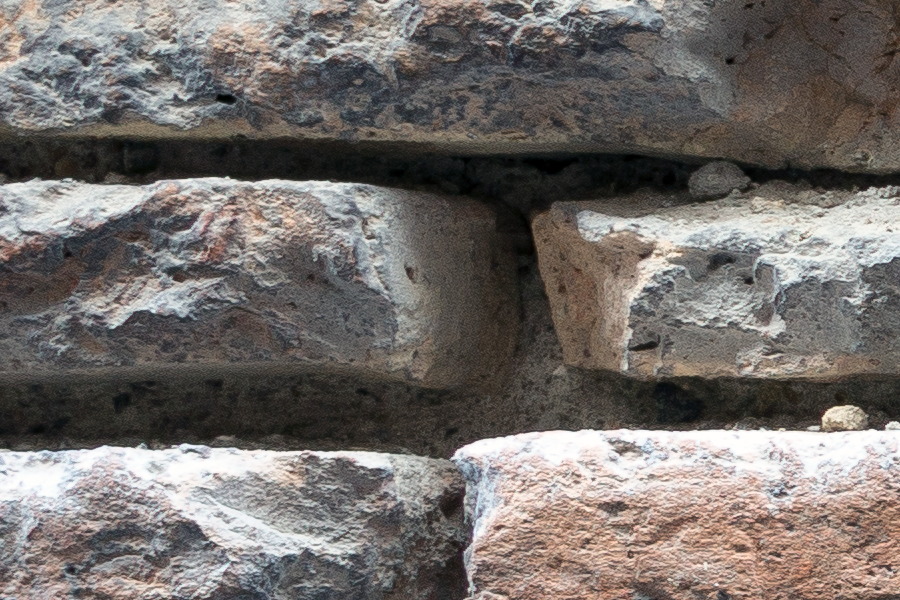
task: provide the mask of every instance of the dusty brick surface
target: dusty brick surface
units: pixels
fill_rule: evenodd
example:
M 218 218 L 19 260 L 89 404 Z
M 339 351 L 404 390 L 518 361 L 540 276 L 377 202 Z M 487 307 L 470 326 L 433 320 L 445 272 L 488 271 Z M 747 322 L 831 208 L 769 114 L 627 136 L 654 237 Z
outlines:
M 416 143 L 458 152 L 597 151 L 716 157 L 774 166 L 832 167 L 864 171 L 895 171 L 900 165 L 900 142 L 895 84 L 900 64 L 895 59 L 894 3 L 890 1 L 723 2 L 619 0 L 526 2 L 490 0 L 357 0 L 194 2 L 112 2 L 38 0 L 0 3 L 0 121 L 7 132 L 118 136 L 293 137 L 311 140 Z
M 106 447 L 88 451 L 0 453 L 0 597 L 21 600 L 44 600 L 73 597 L 145 600 L 164 598 L 290 598 L 309 600 L 331 597 L 378 600 L 399 597 L 417 600 L 457 600 L 462 594 L 458 555 L 465 538 L 461 506 L 462 483 L 453 465 L 443 460 L 360 452 L 273 452 L 182 446 L 165 451 Z
M 503 369 L 516 333 L 510 259 L 496 233 L 495 214 L 475 202 L 373 186 L 319 182 L 268 181 L 253 183 L 211 178 L 161 181 L 147 186 L 88 185 L 70 181 L 0 185 L 0 351 L 6 358 L 0 370 L 12 374 L 101 369 L 216 368 L 227 370 L 264 366 L 271 371 L 321 369 L 387 377 L 437 387 L 484 383 Z
M 669 600 L 883 600 L 900 594 L 900 575 L 896 558 L 900 549 L 900 510 L 896 501 L 900 486 L 900 437 L 894 432 L 825 433 L 738 431 L 653 432 L 625 431 L 533 433 L 476 442 L 460 450 L 455 457 L 467 481 L 467 513 L 475 532 L 466 559 L 472 595 L 481 600 L 536 600 L 540 599 Z
M 897 270 L 900 263 L 900 234 L 894 228 L 900 213 L 900 196 L 896 187 L 872 188 L 862 191 L 823 191 L 775 182 L 713 202 L 687 203 L 676 194 L 638 194 L 609 201 L 560 202 L 534 219 L 533 228 L 541 272 L 567 363 L 578 367 L 616 371 L 643 378 L 680 376 L 834 380 L 859 375 L 892 375 L 900 372 Z

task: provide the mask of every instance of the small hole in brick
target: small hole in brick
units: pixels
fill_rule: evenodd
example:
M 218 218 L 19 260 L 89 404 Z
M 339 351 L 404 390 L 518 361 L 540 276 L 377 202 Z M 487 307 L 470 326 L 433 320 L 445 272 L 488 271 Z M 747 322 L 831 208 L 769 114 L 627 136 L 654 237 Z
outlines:
M 415 268 L 406 265 L 405 270 L 406 274 L 409 280 L 414 283 L 417 281 L 417 274 Z
M 445 517 L 450 518 L 463 509 L 463 494 L 447 494 L 439 502 L 439 507 L 442 513 Z
M 708 271 L 714 271 L 726 265 L 733 264 L 735 263 L 735 258 L 727 253 L 718 252 L 710 256 L 708 262 Z
M 745 277 L 743 280 L 743 282 L 747 285 L 753 285 L 754 283 L 754 278 L 752 277 Z
M 236 103 L 238 99 L 234 95 L 230 94 L 218 94 L 216 97 L 216 102 L 222 103 L 228 105 L 232 105 Z
M 117 395 L 113 398 L 113 406 L 114 410 L 117 414 L 122 412 L 131 402 L 131 398 L 130 394 L 124 392 Z
M 658 340 L 650 340 L 645 342 L 636 344 L 628 347 L 629 350 L 637 352 L 651 350 L 656 348 L 660 345 Z

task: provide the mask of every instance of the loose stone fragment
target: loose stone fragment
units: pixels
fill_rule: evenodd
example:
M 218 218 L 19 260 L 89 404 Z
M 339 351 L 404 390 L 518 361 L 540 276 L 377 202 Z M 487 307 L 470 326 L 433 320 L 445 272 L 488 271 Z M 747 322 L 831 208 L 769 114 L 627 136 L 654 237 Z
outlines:
M 889 421 L 885 426 L 885 430 L 888 431 L 896 431 L 900 430 L 900 422 L 896 421 Z
M 584 431 L 534 433 L 476 442 L 458 451 L 454 458 L 467 480 L 466 512 L 473 528 L 473 539 L 465 557 L 472 599 L 487 600 L 665 599 L 670 600 L 832 600 L 851 597 L 855 600 L 882 600 L 898 594 L 898 574 L 894 566 L 900 547 L 900 436 L 883 432 L 836 433 L 728 431 Z
M 381 375 L 437 387 L 482 383 L 497 376 L 513 346 L 515 314 L 511 260 L 497 236 L 494 213 L 479 203 L 427 194 L 355 184 L 272 181 L 249 183 L 223 179 L 161 181 L 144 187 L 36 181 L 0 187 L 0 325 L 1 371 L 11 373 L 131 367 L 145 370 L 176 365 L 244 369 L 265 365 L 267 369 L 330 368 Z
M 697 170 L 690 176 L 688 184 L 691 195 L 696 199 L 702 200 L 718 198 L 726 196 L 734 190 L 744 191 L 749 185 L 751 181 L 740 168 L 732 163 L 721 161 L 716 161 L 707 164 Z
M 540 1 L 460 0 L 309 2 L 226 2 L 34 0 L 0 2 L 0 127 L 10 134 L 34 133 L 117 137 L 180 136 L 284 138 L 420 144 L 453 152 L 593 151 L 715 157 L 774 166 L 829 167 L 865 171 L 896 172 L 900 166 L 900 111 L 896 111 L 895 3 L 890 0 L 799 2 L 648 2 L 644 0 Z
M 354 452 L 271 452 L 186 446 L 156 451 L 107 447 L 88 451 L 4 453 L 0 457 L 0 598 L 47 599 L 77 596 L 117 599 L 186 598 L 277 598 L 307 600 L 327 598 L 455 600 L 463 596 L 463 573 L 458 555 L 467 538 L 462 525 L 462 483 L 454 466 L 446 461 L 407 456 Z
M 746 195 L 733 195 L 721 201 L 670 207 L 661 206 L 674 198 L 656 197 L 651 208 L 629 209 L 631 197 L 609 202 L 561 202 L 533 220 L 533 227 L 541 271 L 566 363 L 577 367 L 618 371 L 641 377 L 674 376 L 795 378 L 828 380 L 851 375 L 900 373 L 900 295 L 896 283 L 900 277 L 900 191 L 892 187 L 856 192 L 815 192 L 774 182 Z
M 829 409 L 825 412 L 822 418 L 822 431 L 830 432 L 837 431 L 857 431 L 866 429 L 868 426 L 868 417 L 862 409 L 856 406 L 850 405 L 844 406 L 836 406 Z

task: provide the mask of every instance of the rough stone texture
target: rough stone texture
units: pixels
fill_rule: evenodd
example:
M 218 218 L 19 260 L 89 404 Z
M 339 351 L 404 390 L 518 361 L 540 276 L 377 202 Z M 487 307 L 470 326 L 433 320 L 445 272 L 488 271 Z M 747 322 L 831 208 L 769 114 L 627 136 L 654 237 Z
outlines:
M 897 556 L 900 549 L 900 438 L 893 433 L 722 432 L 583 431 L 535 433 L 477 442 L 460 450 L 455 457 L 467 481 L 467 514 L 474 528 L 474 538 L 465 556 L 472 597 L 481 600 L 526 600 L 602 598 L 606 600 L 884 600 L 895 597 L 900 589 Z
M 834 406 L 823 414 L 821 430 L 826 432 L 845 431 L 857 431 L 866 429 L 868 426 L 868 417 L 862 409 L 856 406 L 850 405 L 843 406 Z
M 446 461 L 388 454 L 245 451 L 186 446 L 162 451 L 103 447 L 93 451 L 0 453 L 0 597 L 21 600 L 77 597 L 152 600 L 163 598 L 309 600 L 325 598 L 455 600 L 463 595 L 464 576 L 459 555 L 467 537 L 462 526 L 462 483 L 454 466 Z
M 744 191 L 750 186 L 751 181 L 740 168 L 732 163 L 721 161 L 714 161 L 703 166 L 691 174 L 688 183 L 690 192 L 693 197 L 700 200 L 720 198 L 726 196 L 734 190 Z
M 900 373 L 900 358 L 897 279 L 900 274 L 900 235 L 895 228 L 900 215 L 899 188 L 870 189 L 862 192 L 816 192 L 774 182 L 742 196 L 738 194 L 718 202 L 664 207 L 666 198 L 657 199 L 655 208 L 629 215 L 608 203 L 559 203 L 533 221 L 542 274 L 567 363 L 581 367 L 617 370 L 641 377 L 672 376 L 798 378 L 828 380 L 850 375 Z M 628 206 L 630 199 L 622 198 L 617 205 Z
M 421 143 L 474 151 L 593 150 L 717 157 L 767 165 L 826 166 L 884 172 L 900 168 L 900 113 L 896 112 L 895 7 L 892 1 L 755 2 L 623 0 L 525 2 L 498 0 L 358 0 L 195 2 L 5 1 L 0 4 L 0 117 L 8 132 L 63 132 L 81 135 L 246 136 Z
M 495 231 L 495 214 L 475 202 L 364 185 L 271 181 L 243 183 L 227 179 L 161 181 L 144 187 L 37 181 L 0 187 L 0 350 L 5 358 L 1 370 L 8 373 L 127 367 L 148 370 L 176 365 L 233 370 L 264 364 L 269 373 L 312 366 L 388 376 L 435 387 L 481 383 L 496 376 L 513 348 L 515 309 L 511 272 L 514 267 Z

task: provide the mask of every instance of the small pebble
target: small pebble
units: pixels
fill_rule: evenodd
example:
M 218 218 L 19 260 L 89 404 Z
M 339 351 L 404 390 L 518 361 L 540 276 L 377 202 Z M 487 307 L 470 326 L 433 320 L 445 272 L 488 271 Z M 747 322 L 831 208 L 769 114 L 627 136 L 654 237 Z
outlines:
M 715 161 L 706 164 L 693 172 L 689 179 L 688 185 L 691 196 L 698 200 L 706 200 L 724 197 L 736 190 L 743 191 L 750 186 L 751 181 L 740 168 L 732 163 L 721 161 Z
M 817 425 L 807 426 L 806 430 L 812 432 L 817 432 L 821 431 L 821 426 Z
M 900 430 L 900 422 L 896 421 L 891 421 L 886 424 L 884 429 L 887 431 L 896 431 Z
M 181 454 L 195 453 L 199 455 L 204 458 L 209 458 L 211 452 L 211 448 L 207 446 L 203 445 L 186 444 L 181 444 L 175 447 L 183 453 Z
M 864 411 L 857 406 L 849 405 L 831 407 L 825 412 L 822 418 L 822 431 L 828 432 L 843 431 L 857 431 L 866 429 L 868 426 L 868 417 Z

